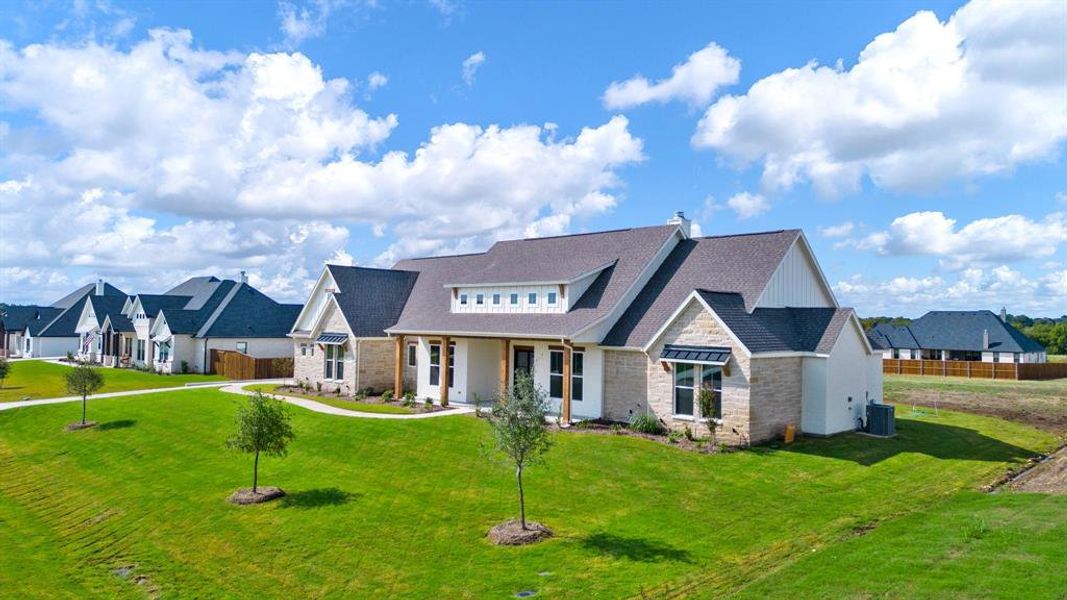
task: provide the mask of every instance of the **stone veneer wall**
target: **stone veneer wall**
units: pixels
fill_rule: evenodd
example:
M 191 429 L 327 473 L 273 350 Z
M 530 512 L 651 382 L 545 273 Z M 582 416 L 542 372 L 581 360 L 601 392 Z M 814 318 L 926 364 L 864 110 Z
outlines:
M 647 410 L 647 356 L 641 351 L 604 350 L 603 355 L 603 396 L 602 415 L 604 419 L 615 421 L 627 422 L 633 412 Z
M 391 339 L 363 339 L 358 342 L 359 351 L 358 364 L 359 373 L 358 384 L 360 388 L 372 388 L 375 393 L 380 393 L 386 389 L 392 389 L 394 384 L 395 342 Z
M 801 421 L 802 399 L 802 357 L 757 358 L 752 361 L 752 389 L 750 403 L 750 434 L 752 443 L 756 443 L 781 437 L 787 424 L 794 424 L 799 431 Z
M 314 343 L 313 339 L 303 340 L 297 339 L 294 348 L 294 377 L 298 380 L 306 379 L 313 387 L 321 382 L 323 390 L 334 391 L 340 386 L 344 394 L 354 394 L 356 390 L 355 386 L 356 358 L 353 352 L 354 340 L 350 339 L 344 344 L 346 356 L 344 363 L 343 382 L 324 381 L 324 368 L 325 352 L 323 347 Z M 325 322 L 324 331 L 335 332 L 348 332 L 347 323 L 339 311 L 331 307 L 331 312 Z M 314 348 L 313 355 L 300 356 L 299 343 L 310 343 Z
M 694 300 L 675 320 L 649 350 L 647 357 L 648 402 L 653 412 L 672 429 L 682 429 L 687 426 L 700 435 L 706 434 L 707 428 L 700 420 L 673 419 L 673 369 L 668 371 L 658 359 L 665 344 L 697 345 L 730 347 L 733 351 L 723 377 L 722 407 L 723 423 L 718 429 L 718 440 L 732 444 L 744 443 L 750 440 L 750 363 L 749 359 L 715 318 L 705 310 L 702 304 Z

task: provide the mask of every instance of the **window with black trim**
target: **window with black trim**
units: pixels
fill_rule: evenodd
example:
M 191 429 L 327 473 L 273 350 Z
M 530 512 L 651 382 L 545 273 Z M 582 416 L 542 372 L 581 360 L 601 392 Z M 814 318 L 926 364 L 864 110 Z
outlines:
M 562 399 L 563 395 L 563 386 L 564 376 L 563 372 L 564 362 L 564 352 L 561 350 L 550 350 L 550 357 L 549 382 L 549 397 L 555 399 Z
M 440 356 L 441 348 L 440 344 L 430 344 L 429 349 L 429 384 L 432 386 L 438 386 L 440 383 Z
M 417 364 L 417 344 L 408 344 L 407 349 L 407 366 L 411 367 L 415 367 Z
M 577 401 L 582 401 L 584 397 L 584 353 L 580 352 L 572 352 L 571 389 L 572 400 Z
M 468 298 L 467 294 L 460 294 L 459 299 L 459 303 L 462 305 L 467 305 L 468 303 Z

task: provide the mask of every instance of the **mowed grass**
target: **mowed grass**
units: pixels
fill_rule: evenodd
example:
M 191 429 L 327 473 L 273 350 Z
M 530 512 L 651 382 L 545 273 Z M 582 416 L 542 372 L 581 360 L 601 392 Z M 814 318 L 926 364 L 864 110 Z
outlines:
M 405 407 L 378 403 L 362 402 L 346 399 L 346 397 L 338 397 L 332 398 L 310 394 L 297 393 L 292 391 L 276 392 L 281 384 L 252 384 L 244 387 L 251 391 L 258 391 L 268 395 L 275 393 L 307 399 L 331 406 L 352 411 L 385 414 L 412 414 L 416 411 Z
M 0 411 L 0 594 L 23 598 L 140 596 L 159 593 L 164 597 L 373 597 L 500 598 L 530 589 L 547 598 L 625 597 L 642 593 L 719 595 L 742 591 L 747 583 L 807 555 L 837 548 L 859 528 L 934 507 L 1003 473 L 1006 468 L 1055 445 L 1053 435 L 997 419 L 944 412 L 937 418 L 899 419 L 899 437 L 883 440 L 853 435 L 709 456 L 635 438 L 575 432 L 557 434 L 546 463 L 526 474 L 529 516 L 554 528 L 557 538 L 528 548 L 499 548 L 484 541 L 486 530 L 517 512 L 512 469 L 486 457 L 487 425 L 469 415 L 406 421 L 338 418 L 292 408 L 297 437 L 287 458 L 261 460 L 261 484 L 283 486 L 289 498 L 266 505 L 235 507 L 224 501 L 230 492 L 251 482 L 251 458 L 223 448 L 240 397 L 207 389 L 91 401 L 88 415 L 102 424 L 95 429 L 66 434 L 62 427 L 78 415 L 77 403 Z M 858 560 L 848 562 L 857 569 L 874 569 Z M 132 566 L 124 579 L 112 570 Z
M 993 495 L 965 491 L 951 501 L 922 512 L 890 522 L 862 536 L 805 557 L 747 588 L 740 598 L 804 597 L 821 598 L 1000 598 L 1061 599 L 1067 595 L 1067 496 L 1002 492 Z
M 10 362 L 11 370 L 0 391 L 0 403 L 21 400 L 27 397 L 31 399 L 39 399 L 61 397 L 70 395 L 65 386 L 65 375 L 72 367 L 49 362 L 33 360 Z M 128 369 L 101 368 L 105 383 L 102 389 L 98 393 L 114 392 L 171 387 L 178 387 L 191 382 L 221 381 L 226 378 L 215 375 L 163 375 Z

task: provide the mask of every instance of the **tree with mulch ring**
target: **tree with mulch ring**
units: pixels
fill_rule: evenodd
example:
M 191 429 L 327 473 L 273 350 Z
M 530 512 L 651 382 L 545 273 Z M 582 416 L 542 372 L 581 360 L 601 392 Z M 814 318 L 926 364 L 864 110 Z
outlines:
M 546 420 L 547 402 L 545 391 L 536 386 L 531 375 L 524 372 L 518 372 L 510 392 L 505 390 L 488 415 L 495 447 L 515 469 L 519 503 L 519 520 L 511 519 L 492 528 L 487 535 L 490 541 L 499 545 L 520 545 L 534 543 L 552 536 L 552 531 L 540 523 L 527 521 L 523 484 L 523 472 L 528 465 L 539 463 L 552 444 Z
M 86 413 L 87 397 L 102 388 L 104 384 L 104 377 L 99 371 L 88 364 L 82 364 L 65 373 L 66 390 L 73 395 L 80 395 L 82 399 L 82 416 L 80 422 L 66 425 L 67 431 L 74 431 L 89 428 L 95 426 L 96 422 L 86 420 Z
M 242 505 L 260 503 L 284 496 L 285 492 L 277 487 L 258 487 L 258 469 L 260 453 L 277 457 L 286 456 L 288 445 L 294 437 L 290 414 L 283 402 L 256 392 L 247 402 L 239 406 L 235 419 L 236 432 L 225 442 L 228 447 L 247 453 L 254 454 L 253 473 L 253 484 L 251 488 L 240 488 L 228 498 L 231 503 Z

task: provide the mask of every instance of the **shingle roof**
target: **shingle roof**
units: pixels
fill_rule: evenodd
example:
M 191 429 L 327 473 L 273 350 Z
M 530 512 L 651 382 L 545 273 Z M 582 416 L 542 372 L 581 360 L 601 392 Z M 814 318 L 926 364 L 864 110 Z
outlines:
M 167 309 L 171 310 L 184 308 L 189 302 L 192 296 L 157 294 L 139 294 L 136 297 L 140 302 L 145 314 L 150 318 L 155 318 L 158 314 L 160 310 Z
M 285 337 L 290 331 L 303 305 L 289 304 L 280 304 L 247 284 L 240 284 L 233 295 L 222 309 L 221 313 L 199 337 L 212 338 L 222 337 L 227 338 L 250 338 Z
M 393 269 L 420 272 L 397 323 L 389 331 L 426 333 L 441 332 L 523 335 L 547 337 L 569 337 L 609 314 L 619 303 L 657 253 L 677 230 L 675 225 L 666 225 L 559 237 L 531 239 L 497 244 L 484 254 L 404 260 L 397 263 Z M 611 263 L 609 267 L 600 273 L 586 292 L 563 314 L 498 313 L 456 314 L 451 312 L 451 291 L 443 286 L 461 281 L 471 273 L 491 273 L 484 278 L 495 280 L 502 277 L 515 281 L 542 281 L 590 270 Z
M 221 280 L 213 276 L 203 276 L 199 277 L 193 277 L 188 279 L 174 287 L 166 291 L 163 295 L 178 296 L 195 296 L 211 284 L 220 282 Z
M 134 332 L 135 328 L 132 321 L 129 318 L 118 313 L 108 315 L 111 325 L 113 331 L 128 333 Z
M 30 305 L 2 305 L 0 309 L 0 323 L 6 331 L 24 331 L 29 330 L 30 335 L 36 336 L 42 329 L 63 312 L 61 308 Z
M 419 275 L 417 272 L 332 265 L 327 265 L 337 287 L 334 297 L 354 336 L 359 337 L 383 337 L 386 329 L 396 324 Z
M 126 300 L 125 296 L 106 295 L 102 296 L 90 295 L 88 298 L 92 305 L 98 326 L 102 326 L 105 320 L 109 315 L 115 317 L 122 317 L 121 312 Z
M 687 239 L 678 244 L 602 342 L 605 346 L 644 347 L 684 300 L 696 289 L 701 289 L 738 294 L 744 309 L 751 310 L 787 251 L 800 235 L 799 229 L 760 233 Z
M 89 284 L 80 288 L 52 305 L 64 309 L 55 319 L 40 330 L 37 337 L 77 337 L 76 327 L 85 303 L 89 297 L 95 293 L 96 284 Z M 120 305 L 125 302 L 127 295 L 117 288 L 105 282 L 104 287 L 104 297 L 113 297 L 121 299 Z M 71 303 L 71 298 L 75 299 Z M 73 297 L 80 294 L 77 298 Z
M 874 348 L 881 349 L 889 349 L 893 348 L 902 349 L 919 349 L 918 343 L 907 326 L 898 326 L 888 323 L 878 323 L 868 331 L 866 335 Z
M 909 328 L 921 348 L 966 351 L 978 351 L 985 350 L 1020 353 L 1027 352 L 1044 352 L 1045 348 L 1010 325 L 1001 321 L 997 315 L 987 310 L 979 311 L 932 311 L 912 322 Z M 983 331 L 989 332 L 989 348 L 983 348 Z
M 741 295 L 736 293 L 725 293 L 700 290 L 699 294 L 725 324 L 751 352 L 810 352 L 829 353 L 852 313 L 851 308 L 757 308 L 751 313 L 747 312 Z
M 81 300 L 87 295 L 95 292 L 96 283 L 84 285 L 73 292 L 53 303 L 52 306 L 57 308 L 66 309 L 72 308 L 75 304 L 80 304 Z M 125 292 L 104 281 L 104 296 L 126 296 Z
M 230 280 L 212 282 L 213 291 L 199 309 L 193 310 L 188 309 L 170 310 L 163 309 L 162 313 L 172 334 L 186 334 L 191 335 L 195 334 L 201 329 L 236 283 Z

